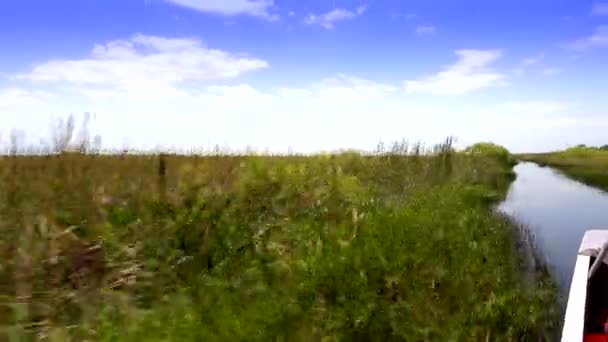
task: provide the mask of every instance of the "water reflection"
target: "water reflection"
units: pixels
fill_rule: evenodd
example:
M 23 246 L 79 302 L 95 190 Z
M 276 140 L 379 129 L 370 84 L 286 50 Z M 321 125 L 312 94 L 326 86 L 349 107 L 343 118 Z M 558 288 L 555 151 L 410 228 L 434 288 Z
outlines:
M 585 231 L 591 229 L 608 229 L 608 194 L 601 191 L 569 179 L 551 168 L 544 168 L 532 163 L 521 163 L 514 168 L 518 178 L 512 184 L 505 201 L 498 206 L 500 210 L 515 218 L 519 222 L 527 225 L 533 233 L 550 267 L 555 273 L 562 294 L 567 294 L 569 288 L 578 248 Z

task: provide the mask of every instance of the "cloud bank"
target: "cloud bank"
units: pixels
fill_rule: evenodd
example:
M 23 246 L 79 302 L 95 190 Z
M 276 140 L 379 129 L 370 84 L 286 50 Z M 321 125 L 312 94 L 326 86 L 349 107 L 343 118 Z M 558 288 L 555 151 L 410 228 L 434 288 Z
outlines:
M 306 18 L 304 23 L 311 25 L 317 24 L 326 29 L 330 29 L 334 28 L 335 23 L 338 22 L 353 19 L 361 15 L 366 11 L 366 7 L 360 6 L 355 10 L 353 11 L 342 8 L 337 8 L 323 14 L 309 14 Z
M 203 12 L 223 15 L 228 16 L 247 15 L 262 18 L 271 21 L 279 20 L 279 16 L 270 12 L 270 10 L 274 5 L 274 0 L 165 0 L 183 7 Z
M 497 86 L 503 84 L 505 79 L 505 75 L 490 68 L 490 64 L 499 59 L 503 53 L 499 50 L 457 50 L 455 53 L 459 58 L 457 62 L 434 75 L 429 77 L 416 80 L 409 80 L 405 82 L 405 88 L 407 93 L 426 93 L 438 95 L 461 95 L 484 88 Z

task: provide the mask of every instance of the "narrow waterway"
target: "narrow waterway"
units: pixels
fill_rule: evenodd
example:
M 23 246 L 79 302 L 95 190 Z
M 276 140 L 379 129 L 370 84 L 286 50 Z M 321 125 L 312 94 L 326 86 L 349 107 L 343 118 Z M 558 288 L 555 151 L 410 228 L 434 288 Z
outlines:
M 500 204 L 498 208 L 521 223 L 527 225 L 535 237 L 537 243 L 548 265 L 556 277 L 562 296 L 568 293 L 577 253 L 584 231 L 592 229 L 608 229 L 608 194 L 570 179 L 553 169 L 546 167 L 541 167 L 533 163 L 520 163 L 514 169 L 517 175 L 516 180 L 512 183 L 505 201 Z

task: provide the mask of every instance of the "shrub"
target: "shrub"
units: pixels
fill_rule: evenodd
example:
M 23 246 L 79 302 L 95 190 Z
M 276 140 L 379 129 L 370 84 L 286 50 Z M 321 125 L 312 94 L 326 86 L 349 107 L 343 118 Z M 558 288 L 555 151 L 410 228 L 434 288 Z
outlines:
M 473 145 L 465 149 L 465 153 L 476 154 L 482 155 L 494 158 L 506 164 L 513 165 L 515 161 L 508 149 L 500 145 L 495 144 L 490 142 L 481 142 Z

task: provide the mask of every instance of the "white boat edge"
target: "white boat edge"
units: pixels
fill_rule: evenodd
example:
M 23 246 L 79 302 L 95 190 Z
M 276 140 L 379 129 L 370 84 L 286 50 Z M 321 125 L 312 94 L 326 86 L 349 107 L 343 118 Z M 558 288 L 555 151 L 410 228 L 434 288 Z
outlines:
M 608 230 L 588 230 L 584 235 L 578 252 L 570 289 L 564 321 L 561 342 L 578 342 L 583 341 L 585 313 L 585 309 L 587 293 L 588 275 L 590 264 L 590 259 L 597 256 L 604 243 L 608 241 Z M 608 263 L 607 257 L 603 261 Z
M 561 342 L 578 342 L 583 340 L 584 327 L 585 307 L 587 291 L 587 277 L 589 266 L 590 256 L 578 255 L 571 284 L 562 334 Z

